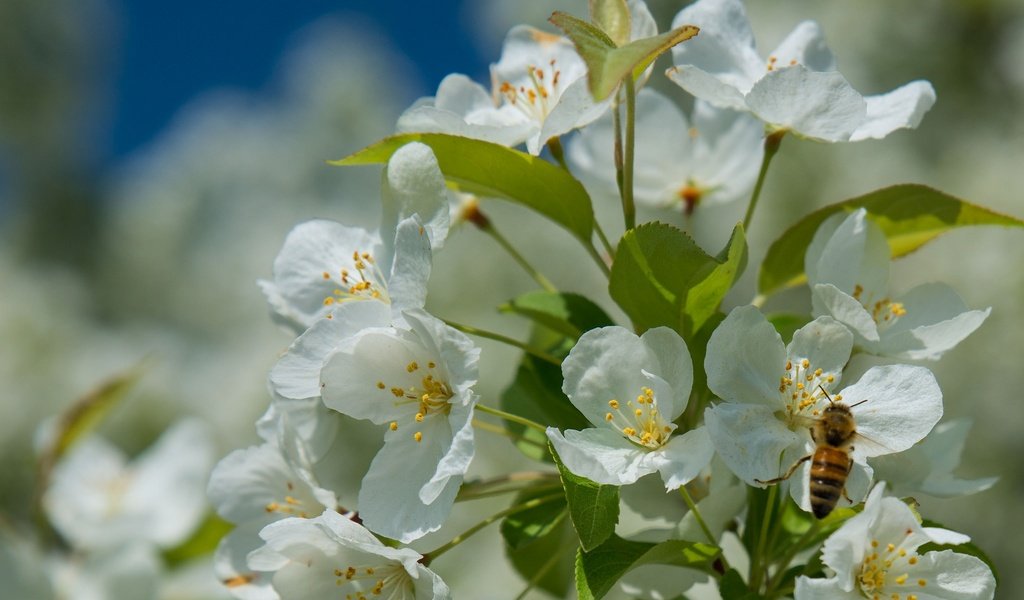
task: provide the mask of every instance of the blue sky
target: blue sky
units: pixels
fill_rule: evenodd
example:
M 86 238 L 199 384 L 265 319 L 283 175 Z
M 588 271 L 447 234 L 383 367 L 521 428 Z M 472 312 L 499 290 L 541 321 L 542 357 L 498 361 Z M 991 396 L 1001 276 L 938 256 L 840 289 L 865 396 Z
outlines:
M 319 0 L 248 2 L 237 0 L 183 0 L 173 3 L 152 2 L 148 0 L 120 0 L 114 7 L 121 11 L 117 68 L 114 80 L 111 139 L 108 146 L 112 159 L 125 156 L 146 143 L 167 126 L 179 108 L 207 89 L 225 87 L 259 90 L 272 78 L 277 62 L 298 31 L 325 15 L 358 16 L 390 38 L 391 45 L 414 64 L 424 88 L 421 93 L 431 93 L 446 74 L 457 71 L 480 76 L 491 58 L 480 56 L 460 18 L 462 5 L 473 0 L 399 1 L 394 0 L 366 1 Z

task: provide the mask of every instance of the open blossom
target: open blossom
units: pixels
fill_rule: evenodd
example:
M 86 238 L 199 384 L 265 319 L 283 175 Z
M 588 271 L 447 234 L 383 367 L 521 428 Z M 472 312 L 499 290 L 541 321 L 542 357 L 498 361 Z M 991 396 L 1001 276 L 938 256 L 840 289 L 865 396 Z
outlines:
M 447 517 L 474 452 L 472 419 L 473 409 L 479 399 L 471 387 L 476 383 L 479 352 L 470 339 L 422 310 L 405 312 L 403 326 L 369 327 L 342 341 L 324 363 L 321 375 L 321 393 L 325 406 L 355 418 L 386 426 L 383 448 L 378 452 L 361 484 L 358 502 L 359 515 L 368 529 L 385 536 L 409 542 L 439 528 Z
M 205 510 L 204 486 L 213 460 L 213 446 L 209 431 L 201 421 L 189 419 L 179 422 L 166 431 L 151 447 L 129 463 L 121 451 L 98 437 L 89 437 L 77 443 L 54 469 L 51 484 L 43 499 L 47 514 L 58 531 L 75 549 L 95 549 L 141 543 L 167 548 L 183 542 L 198 524 Z
M 327 598 L 386 598 L 392 600 L 443 600 L 451 597 L 448 587 L 435 573 L 420 563 L 421 555 L 411 549 L 387 547 L 364 528 L 336 512 L 329 510 L 312 519 L 286 519 L 267 526 L 259 533 L 265 544 L 250 554 L 248 562 L 252 569 L 272 574 L 272 588 L 283 598 L 290 600 L 319 600 Z
M 970 310 L 952 288 L 942 283 L 923 284 L 898 297 L 891 296 L 888 291 L 890 258 L 891 253 L 884 234 L 878 226 L 870 221 L 864 208 L 850 213 L 839 213 L 825 220 L 814 235 L 805 257 L 805 268 L 812 293 L 814 315 L 830 315 L 844 324 L 854 333 L 856 346 L 868 353 L 904 359 L 936 359 L 964 339 L 984 322 L 991 310 Z
M 690 23 L 701 28 L 701 34 L 689 42 L 672 48 L 674 66 L 667 75 L 688 92 L 720 107 L 749 112 L 767 124 L 771 131 L 790 131 L 800 136 L 827 142 L 854 141 L 883 138 L 896 129 L 916 127 L 935 101 L 935 91 L 927 81 L 914 81 L 885 94 L 864 97 L 836 69 L 835 58 L 825 44 L 819 24 L 804 20 L 765 60 L 758 54 L 748 19 L 741 0 L 700 0 L 677 13 L 672 27 Z
M 327 315 L 339 304 L 356 301 L 376 301 L 391 306 L 396 316 L 404 309 L 423 307 L 433 251 L 442 246 L 449 226 L 449 210 L 446 184 L 430 148 L 420 143 L 409 143 L 395 152 L 388 163 L 384 179 L 382 224 L 377 232 L 322 219 L 312 220 L 298 225 L 289 233 L 273 267 L 273 279 L 259 282 L 276 319 L 300 332 Z
M 397 130 L 404 132 L 444 132 L 512 146 L 525 142 L 530 153 L 539 154 L 547 140 L 591 123 L 607 109 L 610 101 L 595 103 L 588 88 L 586 65 L 567 38 L 520 24 L 508 33 L 499 62 L 491 65 L 492 88 L 490 93 L 482 86 L 459 74 L 450 75 L 442 81 L 434 97 L 421 99 L 398 118 Z M 629 2 L 632 19 L 632 40 L 656 35 L 656 26 L 644 2 Z
M 869 461 L 874 470 L 877 479 L 889 482 L 894 494 L 900 497 L 921 494 L 939 497 L 954 497 L 967 495 L 986 490 L 996 483 L 998 477 L 988 477 L 971 480 L 958 479 L 952 472 L 959 466 L 970 424 L 965 418 L 941 423 L 923 440 L 911 448 L 900 453 L 876 457 Z
M 699 99 L 695 104 L 691 122 L 671 100 L 653 89 L 645 88 L 638 93 L 637 104 L 634 195 L 638 203 L 657 208 L 682 208 L 689 212 L 699 203 L 726 203 L 747 195 L 753 187 L 763 153 L 763 127 L 757 120 L 736 111 L 717 108 Z M 593 180 L 609 193 L 618 193 L 613 153 L 614 130 L 611 116 L 606 115 L 585 129 L 569 144 L 567 155 L 573 166 L 588 180 Z
M 684 341 L 672 330 L 662 327 L 649 330 L 639 337 L 623 327 L 612 326 L 590 330 L 581 337 L 562 365 L 564 379 L 563 390 L 573 404 L 595 427 L 581 431 L 567 430 L 563 433 L 552 427 L 547 430 L 548 437 L 566 468 L 576 474 L 600 483 L 624 486 L 654 472 L 659 472 L 667 489 L 675 489 L 696 477 L 712 458 L 713 450 L 703 427 L 676 435 L 674 422 L 687 406 L 693 379 L 692 362 Z
M 774 328 L 755 307 L 747 306 L 734 309 L 711 335 L 705 362 L 709 388 L 723 400 L 705 411 L 705 421 L 716 450 L 732 471 L 751 486 L 780 476 L 797 460 L 812 453 L 815 447 L 808 427 L 818 418 L 831 399 L 849 405 L 859 434 L 851 454 L 853 463 L 846 485 L 847 494 L 854 502 L 864 496 L 872 476 L 866 458 L 906 450 L 926 436 L 942 416 L 942 395 L 931 371 L 919 366 L 893 365 L 870 368 L 855 384 L 838 391 L 843 368 L 849 359 L 854 338 L 845 327 L 830 317 L 819 317 L 796 332 L 787 348 Z M 806 461 L 791 477 L 790 492 L 795 501 L 806 510 L 810 507 L 808 479 L 810 466 Z
M 825 541 L 821 559 L 835 574 L 828 579 L 813 579 L 803 576 L 797 578 L 795 594 L 796 600 L 852 600 L 866 598 L 877 600 L 926 600 L 930 599 L 985 600 L 993 598 L 996 585 L 992 572 L 986 564 L 976 557 L 948 550 L 919 553 L 918 548 L 928 543 L 957 545 L 969 541 L 968 537 L 948 530 L 921 526 L 910 509 L 897 498 L 884 497 L 884 485 L 880 484 L 873 489 L 861 513 L 851 518 Z

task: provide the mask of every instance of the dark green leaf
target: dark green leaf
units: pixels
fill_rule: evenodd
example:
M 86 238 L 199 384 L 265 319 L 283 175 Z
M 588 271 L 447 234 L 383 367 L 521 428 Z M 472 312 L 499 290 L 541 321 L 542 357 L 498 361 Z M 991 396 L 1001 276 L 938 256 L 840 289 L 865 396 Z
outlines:
M 1000 579 L 999 574 L 992 559 L 979 547 L 972 542 L 956 545 L 942 545 L 935 543 L 929 543 L 921 546 L 916 550 L 920 555 L 930 551 L 952 550 L 958 553 L 964 554 L 976 557 L 986 564 L 992 572 L 998 586 Z M 922 526 L 948 529 L 941 524 L 927 519 L 922 521 Z
M 567 519 L 564 519 L 547 534 L 527 546 L 517 549 L 506 546 L 506 553 L 515 570 L 533 587 L 544 590 L 560 598 L 566 595 L 573 580 L 575 558 L 578 541 L 575 533 Z
M 629 42 L 631 30 L 631 17 L 626 0 L 590 0 L 589 5 L 592 22 L 605 33 L 616 46 L 621 46 Z
M 708 256 L 687 234 L 672 226 L 661 223 L 647 223 L 627 232 L 619 243 L 612 268 L 609 289 L 611 296 L 642 331 L 659 325 L 671 327 L 687 339 L 715 314 L 722 299 L 740 273 L 745 263 L 746 247 L 742 226 L 737 225 L 727 246 L 718 257 Z
M 613 535 L 599 546 L 589 551 L 579 550 L 576 561 L 576 578 L 577 594 L 580 599 L 597 599 L 603 597 L 622 576 L 631 569 L 644 564 L 661 564 L 685 567 L 711 572 L 713 563 L 719 554 L 715 547 L 704 544 L 679 540 L 671 540 L 658 544 L 628 541 Z
M 581 429 L 589 426 L 589 422 L 571 403 L 561 390 L 562 376 L 560 368 L 547 362 L 539 360 L 529 355 L 524 355 L 517 371 L 515 378 L 501 395 L 501 406 L 503 410 L 544 424 L 564 429 Z M 509 423 L 505 426 L 511 431 L 531 441 L 518 441 L 517 446 L 525 455 L 535 460 L 548 461 L 552 460 L 547 448 L 547 438 L 542 432 L 514 423 Z
M 593 212 L 590 199 L 583 186 L 566 171 L 538 157 L 489 142 L 439 133 L 411 133 L 392 136 L 342 159 L 328 163 L 341 166 L 386 163 L 396 150 L 407 143 L 417 141 L 430 146 L 447 181 L 458 190 L 483 196 L 504 199 L 527 206 L 565 228 L 586 244 L 590 245 L 593 228 Z
M 567 514 L 567 505 L 564 498 L 559 500 L 546 502 L 530 509 L 514 513 L 508 516 L 502 521 L 500 529 L 503 537 L 511 549 L 517 550 L 529 545 L 550 534 L 564 521 Z M 542 487 L 541 489 L 525 491 L 517 495 L 514 504 L 520 504 L 533 499 L 551 495 L 554 491 L 549 487 Z
M 573 42 L 588 68 L 588 85 L 595 100 L 601 101 L 609 97 L 626 77 L 637 77 L 660 55 L 672 47 L 697 35 L 699 29 L 691 25 L 686 25 L 656 36 L 634 41 L 620 47 L 600 28 L 563 12 L 555 12 L 549 20 L 565 32 Z
M 730 569 L 723 576 L 719 583 L 719 589 L 723 600 L 757 600 L 759 597 L 755 592 L 751 591 L 738 572 L 734 569 Z
M 887 237 L 894 258 L 906 255 L 943 233 L 956 228 L 979 225 L 996 225 L 1012 227 L 1024 227 L 1024 221 L 970 203 L 925 186 L 913 184 L 903 184 L 882 189 L 820 209 L 806 216 L 790 228 L 771 245 L 761 267 L 758 285 L 761 294 L 767 294 L 784 287 L 797 285 L 805 281 L 804 266 L 805 252 L 820 224 L 828 217 L 840 211 L 851 211 L 862 206 L 867 210 L 872 221 L 879 225 Z
M 553 448 L 548 447 L 555 458 L 566 494 L 570 516 L 584 550 L 593 549 L 613 535 L 619 514 L 619 490 L 617 486 L 597 483 L 573 473 L 562 464 Z
M 614 324 L 605 311 L 584 296 L 571 293 L 555 293 L 540 291 L 534 291 L 522 295 L 500 307 L 500 310 L 521 315 L 560 334 L 575 340 L 587 330 Z

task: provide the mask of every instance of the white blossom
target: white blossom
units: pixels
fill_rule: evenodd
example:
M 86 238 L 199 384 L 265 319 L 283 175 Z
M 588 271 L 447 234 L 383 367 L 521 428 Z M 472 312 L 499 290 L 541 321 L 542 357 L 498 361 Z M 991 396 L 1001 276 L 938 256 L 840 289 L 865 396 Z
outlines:
M 713 450 L 703 427 L 675 435 L 676 425 L 672 422 L 681 415 L 688 402 L 693 379 L 692 362 L 684 341 L 673 331 L 664 327 L 650 329 L 640 337 L 621 327 L 613 326 L 590 330 L 582 335 L 562 365 L 564 379 L 563 390 L 573 404 L 595 427 L 581 431 L 547 428 L 547 434 L 563 464 L 574 473 L 600 483 L 619 485 L 631 484 L 644 475 L 659 472 L 667 490 L 675 489 L 696 477 L 712 458 Z
M 709 388 L 723 401 L 705 410 L 705 422 L 716 450 L 732 471 L 751 486 L 780 476 L 799 459 L 812 453 L 815 447 L 809 428 L 831 401 L 850 405 L 858 436 L 853 443 L 851 472 L 845 486 L 848 496 L 855 501 L 865 496 L 872 475 L 866 458 L 906 450 L 922 439 L 942 416 L 942 395 L 931 371 L 919 366 L 893 365 L 870 368 L 856 383 L 838 391 L 843 368 L 849 359 L 853 338 L 847 329 L 830 317 L 819 317 L 796 332 L 787 348 L 774 328 L 755 307 L 747 306 L 734 309 L 711 335 L 705 361 Z M 806 510 L 810 507 L 808 479 L 810 466 L 806 461 L 792 476 L 790 490 L 794 500 Z
M 984 600 L 993 598 L 996 585 L 992 572 L 986 564 L 976 557 L 948 550 L 917 553 L 920 546 L 931 542 L 956 545 L 970 541 L 966 536 L 939 528 L 922 527 L 908 507 L 896 498 L 883 496 L 885 486 L 881 484 L 873 488 L 862 513 L 851 518 L 825 541 L 821 559 L 835 574 L 828 579 L 813 579 L 803 576 L 796 580 L 795 600 L 851 600 L 860 598 L 906 600 Z
M 678 12 L 673 21 L 673 27 L 690 24 L 700 27 L 700 36 L 673 48 L 673 66 L 666 75 L 692 95 L 721 107 L 749 112 L 767 124 L 771 131 L 790 131 L 800 136 L 827 142 L 854 141 L 883 138 L 896 129 L 916 127 L 935 101 L 935 93 L 930 83 L 918 80 L 881 95 L 861 96 L 837 70 L 835 58 L 825 44 L 819 24 L 810 20 L 800 23 L 765 60 L 759 56 L 742 0 L 700 0 Z
M 935 359 L 956 345 L 981 325 L 991 310 L 970 310 L 952 288 L 942 283 L 923 284 L 898 297 L 891 296 L 888 289 L 891 252 L 883 231 L 869 219 L 865 209 L 858 209 L 851 213 L 838 213 L 825 220 L 814 235 L 805 255 L 805 268 L 812 293 L 814 315 L 830 315 L 844 324 L 854 333 L 856 346 L 867 353 L 905 359 Z

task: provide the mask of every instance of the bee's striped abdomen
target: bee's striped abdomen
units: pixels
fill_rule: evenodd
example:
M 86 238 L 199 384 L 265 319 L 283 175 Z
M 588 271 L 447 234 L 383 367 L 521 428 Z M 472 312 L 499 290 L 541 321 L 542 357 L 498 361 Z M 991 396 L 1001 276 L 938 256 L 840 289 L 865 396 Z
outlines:
M 850 463 L 849 454 L 844 450 L 821 445 L 815 450 L 810 470 L 810 498 L 812 511 L 816 518 L 824 518 L 834 509 L 843 490 L 847 479 Z

